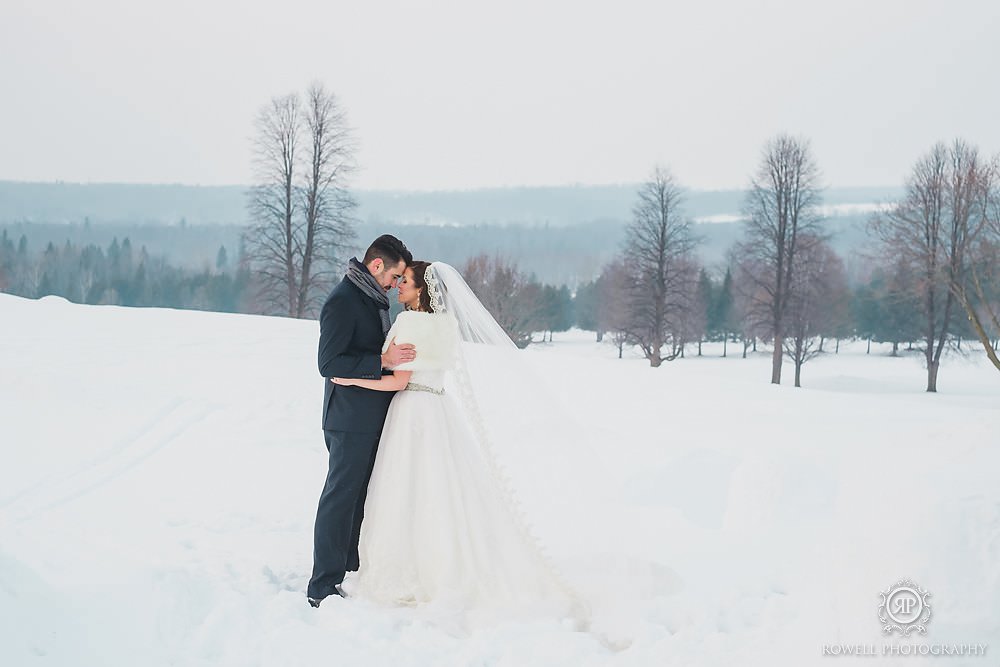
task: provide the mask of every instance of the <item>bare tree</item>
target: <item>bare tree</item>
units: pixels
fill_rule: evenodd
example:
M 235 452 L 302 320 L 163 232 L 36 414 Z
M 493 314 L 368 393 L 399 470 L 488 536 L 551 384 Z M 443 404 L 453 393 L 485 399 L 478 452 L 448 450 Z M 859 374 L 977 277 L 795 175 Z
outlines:
M 251 188 L 249 210 L 254 225 L 247 238 L 247 247 L 260 289 L 260 297 L 271 312 L 285 314 L 293 318 L 298 311 L 299 229 L 295 182 L 301 131 L 300 99 L 296 94 L 273 98 L 259 113 L 256 121 L 257 135 L 254 146 L 254 164 L 256 184 Z
M 301 192 L 304 230 L 304 240 L 298 289 L 296 316 L 300 318 L 319 307 L 332 281 L 333 269 L 346 262 L 345 251 L 355 236 L 351 214 L 356 207 L 356 202 L 347 188 L 349 178 L 355 171 L 355 143 L 344 112 L 334 94 L 326 90 L 322 84 L 314 83 L 307 91 L 304 122 L 309 134 L 310 146 L 307 165 L 303 172 Z
M 835 340 L 834 354 L 839 353 L 840 340 L 853 336 L 853 324 L 850 308 L 852 295 L 846 262 L 838 254 L 836 258 L 839 275 L 826 295 L 828 299 L 827 305 L 822 311 L 818 326 L 819 344 L 819 351 L 824 352 L 824 340 L 831 338 Z M 824 242 L 823 247 L 829 249 L 828 245 Z
M 822 353 L 821 335 L 834 327 L 836 318 L 843 314 L 837 305 L 843 302 L 848 291 L 846 273 L 842 261 L 827 243 L 819 240 L 804 244 L 796 259 L 800 266 L 793 273 L 794 279 L 790 289 L 785 320 L 785 331 L 782 338 L 785 351 L 793 361 L 795 368 L 794 387 L 801 387 L 801 369 L 804 364 Z
M 674 339 L 671 335 L 671 323 L 678 331 L 686 309 L 691 309 L 691 281 L 697 279 L 697 272 L 692 277 L 690 255 L 695 245 L 690 220 L 684 217 L 681 208 L 682 190 L 668 170 L 657 166 L 650 179 L 639 188 L 638 201 L 633 209 L 633 220 L 627 228 L 624 259 L 633 278 L 633 289 L 629 299 L 629 336 L 640 347 L 651 366 L 658 367 L 663 361 L 675 358 L 683 341 L 676 341 L 670 354 L 664 357 L 662 347 Z
M 527 347 L 532 341 L 532 333 L 543 328 L 542 313 L 544 302 L 541 286 L 527 277 L 512 263 L 498 256 L 491 257 L 484 254 L 469 259 L 463 267 L 462 273 L 470 287 L 483 304 L 519 348 Z
M 266 312 L 301 318 L 313 314 L 329 285 L 333 268 L 343 259 L 340 254 L 353 237 L 351 213 L 355 205 L 347 189 L 347 179 L 354 169 L 354 147 L 344 114 L 333 95 L 317 83 L 309 89 L 305 106 L 297 94 L 273 98 L 258 114 L 254 152 L 255 184 L 250 191 L 249 211 L 254 226 L 246 236 L 247 254 L 254 271 L 253 283 L 259 288 L 258 301 Z
M 736 244 L 729 256 L 729 260 L 734 269 L 735 279 L 733 289 L 734 305 L 734 320 L 739 323 L 738 330 L 743 347 L 742 356 L 745 360 L 752 345 L 755 352 L 757 338 L 768 340 L 771 323 L 771 313 L 769 296 L 762 286 L 766 281 L 767 270 L 763 262 L 745 254 L 741 244 Z
M 937 144 L 915 164 L 907 182 L 903 199 L 890 209 L 873 217 L 870 225 L 882 240 L 885 255 L 909 263 L 916 277 L 913 288 L 921 300 L 923 325 L 923 349 L 927 370 L 927 392 L 936 392 L 941 356 L 948 342 L 956 303 L 968 302 L 972 250 L 987 225 L 984 190 L 988 169 L 974 147 L 958 139 L 949 147 L 942 143 Z
M 685 347 L 688 343 L 698 343 L 699 357 L 701 342 L 705 335 L 707 323 L 707 303 L 703 302 L 703 296 L 699 292 L 699 278 L 704 268 L 689 254 L 679 259 L 678 275 L 668 311 L 668 328 L 670 332 L 671 357 L 679 356 L 683 358 Z
M 744 239 L 737 250 L 744 266 L 752 268 L 743 275 L 754 283 L 748 292 L 768 310 L 768 334 L 773 340 L 771 383 L 780 384 L 783 352 L 783 325 L 790 298 L 796 263 L 796 254 L 805 250 L 804 245 L 821 239 L 821 219 L 817 213 L 821 191 L 819 172 L 807 140 L 781 134 L 766 144 L 756 173 L 751 182 L 745 205 L 747 219 Z
M 600 328 L 609 333 L 612 342 L 618 350 L 618 358 L 622 359 L 624 346 L 630 342 L 629 329 L 629 309 L 634 280 L 625 261 L 620 258 L 604 267 L 599 281 L 598 308 L 597 318 Z

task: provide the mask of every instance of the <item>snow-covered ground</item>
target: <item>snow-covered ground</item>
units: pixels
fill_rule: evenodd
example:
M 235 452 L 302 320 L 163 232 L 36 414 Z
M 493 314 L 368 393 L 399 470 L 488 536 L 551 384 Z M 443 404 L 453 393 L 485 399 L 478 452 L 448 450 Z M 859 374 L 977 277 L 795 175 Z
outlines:
M 593 343 L 591 333 L 573 332 L 523 352 L 564 398 L 578 437 L 519 444 L 537 458 L 513 475 L 526 509 L 556 562 L 594 608 L 593 632 L 578 632 L 556 618 L 473 625 L 446 609 L 384 609 L 358 599 L 331 599 L 317 610 L 305 604 L 315 505 L 325 475 L 326 455 L 319 426 L 322 381 L 315 370 L 317 323 L 238 315 L 78 306 L 53 297 L 34 302 L 0 294 L 0 664 L 5 665 L 532 665 L 812 665 L 838 663 L 988 665 L 1000 648 L 1000 375 L 976 356 L 946 358 L 937 395 L 926 395 L 921 361 L 849 344 L 806 365 L 800 388 L 769 384 L 770 358 L 763 353 L 742 360 L 735 345 L 723 360 L 717 346 L 654 370 L 636 356 L 619 361 L 612 346 Z M 881 592 L 904 577 L 929 590 L 933 614 L 925 637 L 884 638 L 876 612 Z M 989 644 L 985 658 L 823 657 L 824 644 Z

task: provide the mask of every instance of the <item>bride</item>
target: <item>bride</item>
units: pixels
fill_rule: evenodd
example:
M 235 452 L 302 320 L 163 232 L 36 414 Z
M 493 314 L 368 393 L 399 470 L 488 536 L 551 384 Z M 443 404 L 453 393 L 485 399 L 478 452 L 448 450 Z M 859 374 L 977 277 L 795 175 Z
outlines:
M 397 391 L 390 405 L 368 491 L 359 548 L 360 566 L 355 585 L 357 595 L 389 604 L 453 603 L 461 608 L 509 608 L 524 614 L 529 606 L 543 608 L 585 623 L 586 607 L 551 566 L 527 530 L 494 459 L 488 430 L 483 423 L 468 374 L 469 357 L 486 352 L 500 357 L 517 348 L 475 296 L 457 270 L 445 263 L 416 261 L 399 282 L 399 300 L 405 307 L 387 334 L 386 342 L 413 343 L 419 351 L 417 360 L 395 367 L 393 374 L 378 380 L 333 378 L 333 383 L 383 391 Z

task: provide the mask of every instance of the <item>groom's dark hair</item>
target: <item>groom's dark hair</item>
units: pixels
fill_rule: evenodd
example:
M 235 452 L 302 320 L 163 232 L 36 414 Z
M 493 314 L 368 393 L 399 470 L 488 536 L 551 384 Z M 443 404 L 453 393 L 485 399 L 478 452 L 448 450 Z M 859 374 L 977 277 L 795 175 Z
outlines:
M 403 260 L 408 267 L 413 261 L 412 254 L 400 240 L 394 236 L 387 234 L 379 237 L 369 246 L 364 256 L 363 263 L 367 265 L 376 258 L 381 258 L 387 265 L 394 266 Z

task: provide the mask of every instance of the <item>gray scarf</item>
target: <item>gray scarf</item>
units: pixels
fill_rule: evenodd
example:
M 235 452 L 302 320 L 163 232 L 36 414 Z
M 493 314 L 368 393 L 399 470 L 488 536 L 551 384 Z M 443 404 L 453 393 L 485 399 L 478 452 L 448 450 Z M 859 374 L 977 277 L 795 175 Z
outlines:
M 366 266 L 356 258 L 352 258 L 349 263 L 346 278 L 350 281 L 377 304 L 381 320 L 383 335 L 387 334 L 390 328 L 389 305 L 388 297 L 383 289 L 374 278 Z

